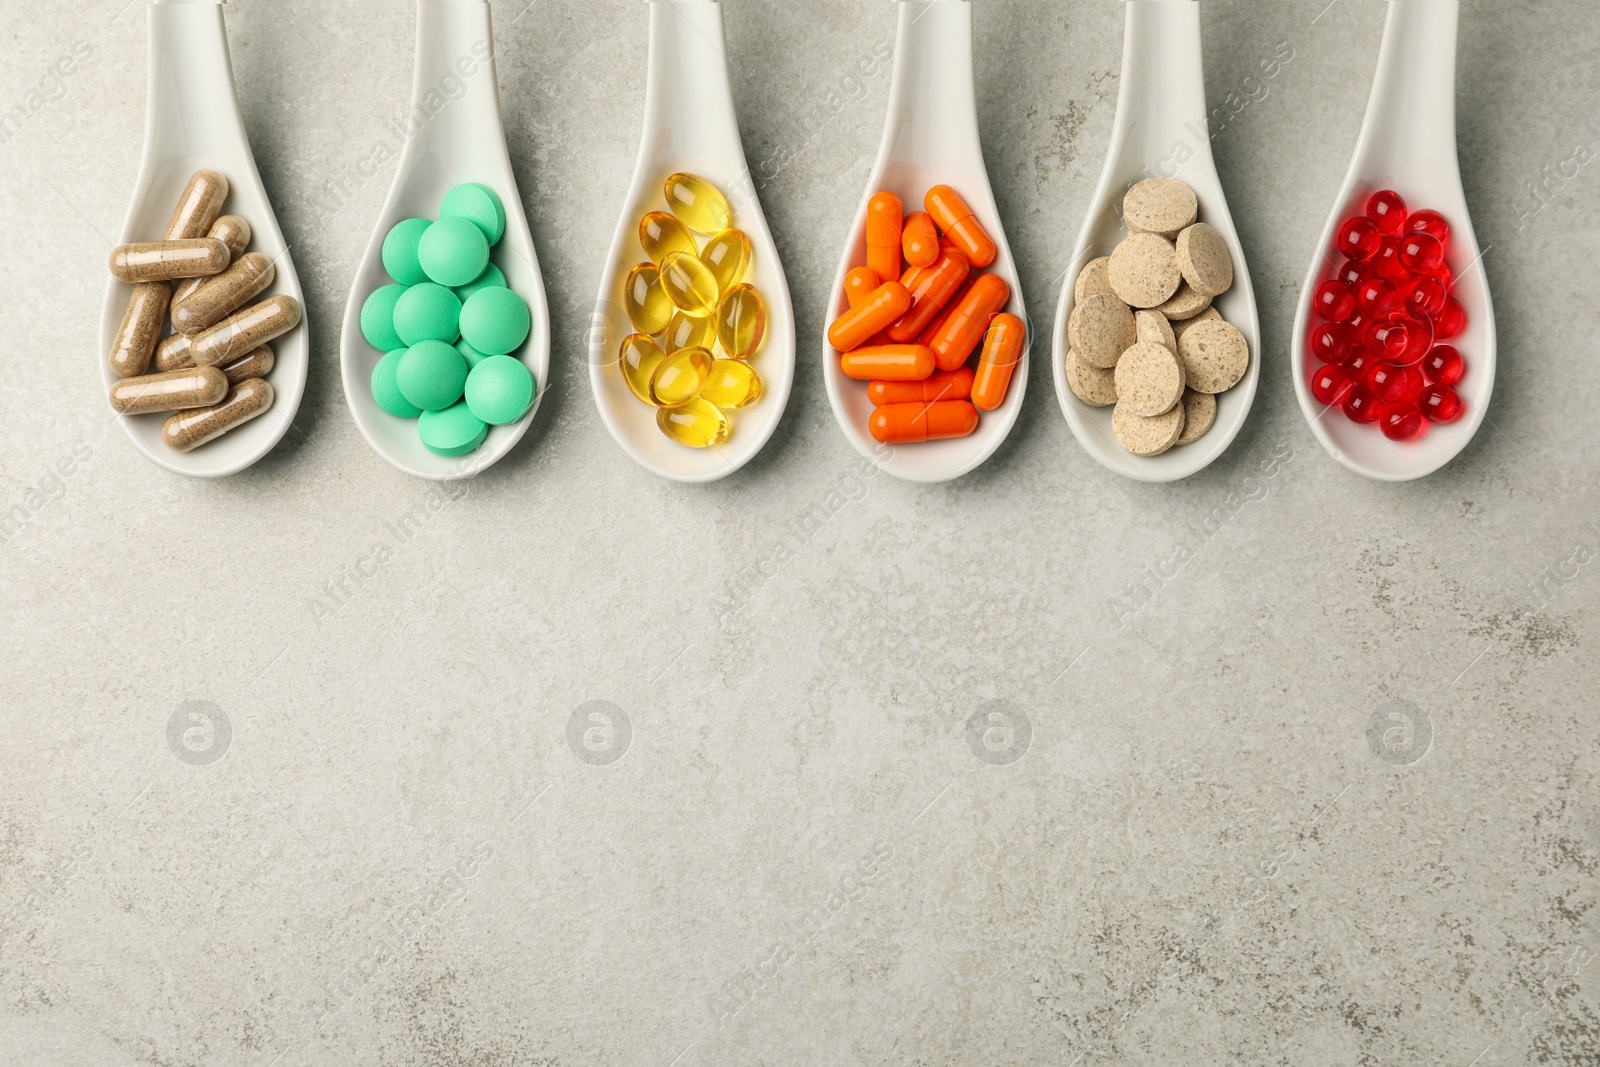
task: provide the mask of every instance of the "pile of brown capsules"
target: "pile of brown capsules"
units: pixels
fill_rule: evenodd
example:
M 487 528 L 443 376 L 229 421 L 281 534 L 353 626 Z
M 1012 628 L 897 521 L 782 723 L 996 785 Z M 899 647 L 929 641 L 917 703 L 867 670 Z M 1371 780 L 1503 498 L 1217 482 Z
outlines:
M 272 285 L 277 272 L 273 261 L 260 253 L 246 253 L 253 231 L 242 217 L 221 214 L 229 193 L 228 179 L 214 170 L 200 170 L 192 176 L 160 241 L 118 246 L 110 258 L 112 276 L 133 286 L 131 298 L 108 357 L 111 370 L 120 380 L 111 388 L 110 403 L 117 412 L 130 415 L 172 411 L 162 426 L 162 439 L 173 451 L 188 452 L 267 412 L 274 400 L 274 390 L 267 380 L 276 360 L 267 343 L 299 325 L 303 312 L 297 299 L 281 294 L 245 306 Z M 175 332 L 164 337 L 169 320 Z

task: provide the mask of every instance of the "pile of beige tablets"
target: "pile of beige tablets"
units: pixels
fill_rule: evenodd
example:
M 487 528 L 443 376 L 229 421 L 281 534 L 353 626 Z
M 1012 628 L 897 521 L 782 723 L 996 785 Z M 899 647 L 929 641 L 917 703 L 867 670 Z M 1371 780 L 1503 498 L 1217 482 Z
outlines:
M 121 246 L 113 251 L 110 263 L 113 276 L 133 286 L 128 307 L 107 359 L 119 381 L 111 388 L 110 405 L 121 414 L 174 412 L 163 424 L 162 440 L 175 451 L 185 452 L 208 442 L 264 413 L 273 403 L 274 391 L 266 379 L 276 360 L 267 342 L 298 326 L 302 313 L 298 300 L 283 294 L 244 306 L 273 283 L 277 271 L 268 256 L 246 252 L 253 232 L 244 218 L 220 215 L 230 188 L 225 176 L 203 169 L 192 176 L 161 240 Z M 175 332 L 163 339 L 169 315 Z M 146 373 L 154 360 L 157 373 Z
M 1130 235 L 1108 256 L 1090 261 L 1075 282 L 1075 307 L 1069 320 L 1066 377 L 1072 391 L 1085 404 L 1097 407 L 1115 405 L 1111 424 L 1119 445 L 1135 455 L 1153 456 L 1200 439 L 1216 421 L 1216 395 L 1238 384 L 1248 367 L 1250 355 L 1245 336 L 1210 307 L 1213 299 L 1232 287 L 1233 266 L 1227 245 L 1215 229 L 1197 220 L 1198 202 L 1192 188 L 1175 179 L 1153 178 L 1136 183 L 1125 195 L 1123 216 Z

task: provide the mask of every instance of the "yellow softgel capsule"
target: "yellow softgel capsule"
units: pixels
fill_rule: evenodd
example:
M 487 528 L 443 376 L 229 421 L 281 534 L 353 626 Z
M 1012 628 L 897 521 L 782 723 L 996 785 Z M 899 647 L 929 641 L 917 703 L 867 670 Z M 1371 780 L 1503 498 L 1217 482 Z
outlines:
M 718 232 L 709 239 L 699 256 L 717 282 L 720 293 L 743 281 L 752 261 L 752 249 L 748 236 L 740 229 L 728 229 Z
M 694 399 L 681 406 L 661 409 L 657 414 L 657 424 L 664 434 L 677 443 L 694 448 L 714 447 L 726 441 L 731 431 L 731 424 L 726 415 L 717 407 L 702 399 Z
M 624 380 L 630 390 L 640 401 L 653 406 L 655 402 L 650 395 L 650 381 L 666 355 L 654 339 L 646 335 L 636 333 L 625 338 L 621 347 L 619 360 Z
M 684 172 L 672 174 L 666 181 L 664 189 L 667 202 L 673 214 L 691 229 L 701 233 L 712 234 L 728 228 L 732 223 L 733 212 L 727 199 L 713 184 L 700 176 Z
M 674 407 L 687 403 L 698 395 L 712 368 L 714 361 L 709 351 L 703 348 L 689 348 L 667 355 L 658 365 L 649 383 L 649 394 L 656 405 L 664 407 Z
M 716 359 L 700 391 L 700 397 L 719 408 L 730 409 L 745 407 L 759 400 L 763 391 L 763 384 L 759 376 L 747 362 L 729 359 Z
M 719 289 L 710 271 L 696 256 L 681 252 L 667 254 L 662 263 L 659 272 L 661 287 L 673 305 L 692 317 L 704 317 L 712 314 L 717 308 Z
M 721 299 L 717 308 L 715 321 L 718 340 L 727 355 L 736 360 L 746 360 L 759 349 L 764 339 L 767 317 L 764 300 L 752 285 L 740 284 L 729 290 Z
M 624 301 L 628 316 L 637 332 L 649 335 L 657 334 L 665 329 L 674 311 L 674 305 L 662 286 L 658 268 L 652 263 L 641 263 L 632 269 L 625 282 Z
M 659 265 L 667 254 L 680 251 L 695 255 L 699 250 L 696 240 L 682 222 L 668 212 L 654 211 L 644 215 L 640 225 L 640 243 L 650 260 Z
M 680 311 L 674 314 L 662 336 L 662 346 L 665 352 L 670 353 L 686 348 L 701 348 L 710 349 L 716 344 L 716 335 L 713 320 L 709 317 L 692 317 Z

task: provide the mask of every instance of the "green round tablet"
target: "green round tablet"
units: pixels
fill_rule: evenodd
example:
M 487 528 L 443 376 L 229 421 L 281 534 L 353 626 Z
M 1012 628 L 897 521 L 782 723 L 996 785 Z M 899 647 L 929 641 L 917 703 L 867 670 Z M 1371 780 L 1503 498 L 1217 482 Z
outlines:
M 446 218 L 433 223 L 423 234 L 418 249 L 419 262 L 430 280 L 446 286 L 463 286 L 472 282 L 485 272 L 489 259 L 489 243 L 482 230 L 470 220 L 459 218 Z
M 483 288 L 506 288 L 507 284 L 504 275 L 496 265 L 490 263 L 482 274 L 474 281 L 464 286 L 458 287 L 454 290 L 463 303 L 475 292 Z
M 488 428 L 484 422 L 473 415 L 464 402 L 439 411 L 423 411 L 418 424 L 419 436 L 428 450 L 442 456 L 461 456 L 479 447 L 487 436 Z
M 487 357 L 464 341 L 458 341 L 455 347 L 467 362 L 469 372 Z
M 396 282 L 409 287 L 428 280 L 418 258 L 419 245 L 424 232 L 433 224 L 430 220 L 419 218 L 409 218 L 398 223 L 386 234 L 382 249 L 382 259 L 385 269 Z
M 374 399 L 383 410 L 396 417 L 408 419 L 419 417 L 421 409 L 408 401 L 400 391 L 397 381 L 397 370 L 402 357 L 406 354 L 406 350 L 402 348 L 387 353 L 375 366 L 371 379 L 371 387 Z
M 380 287 L 371 293 L 363 305 L 360 316 L 360 328 L 367 342 L 380 352 L 387 352 L 404 347 L 394 327 L 394 311 L 397 303 L 406 290 L 405 285 L 391 284 Z
M 468 372 L 465 360 L 453 346 L 441 341 L 427 340 L 418 343 L 404 353 L 396 368 L 396 383 L 403 398 L 422 411 L 435 411 L 450 407 L 461 399 Z
M 409 287 L 398 299 L 394 311 L 394 327 L 401 343 L 409 347 L 425 340 L 435 340 L 453 343 L 460 335 L 459 321 L 462 303 L 450 289 L 429 281 Z
M 531 314 L 526 303 L 513 290 L 500 288 L 485 288 L 473 294 L 462 307 L 459 321 L 462 338 L 476 349 L 490 355 L 511 353 L 528 338 L 531 327 Z
M 514 422 L 527 412 L 535 394 L 535 384 L 532 375 L 523 363 L 508 355 L 495 355 L 484 358 L 469 374 L 464 391 L 466 404 L 474 415 L 490 425 L 501 425 Z
M 503 235 L 506 227 L 506 217 L 502 201 L 492 189 L 480 183 L 467 183 L 455 187 L 445 194 L 440 207 L 440 218 L 457 217 L 467 218 L 479 226 L 491 244 L 497 243 Z

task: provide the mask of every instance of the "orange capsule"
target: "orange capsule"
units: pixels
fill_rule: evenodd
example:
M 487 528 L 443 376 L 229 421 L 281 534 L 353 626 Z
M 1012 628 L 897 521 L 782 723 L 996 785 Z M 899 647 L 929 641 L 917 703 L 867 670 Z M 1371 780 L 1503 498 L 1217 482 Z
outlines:
M 972 403 L 981 410 L 995 410 L 1004 400 L 1015 368 L 1020 360 L 1026 333 L 1025 323 L 1015 315 L 1004 313 L 997 315 L 989 329 L 977 367 L 972 394 Z
M 920 268 L 912 286 L 908 286 L 912 301 L 910 308 L 889 326 L 889 336 L 894 342 L 905 343 L 913 341 L 946 304 L 971 272 L 967 260 L 958 250 L 946 250 L 932 267 Z
M 871 267 L 861 266 L 853 269 L 847 273 L 844 285 L 845 294 L 849 307 L 853 309 L 858 307 L 882 284 L 882 280 Z
M 928 347 L 912 344 L 891 344 L 879 346 L 865 347 L 845 352 L 841 358 L 841 368 L 846 376 L 855 380 L 874 381 L 918 381 L 928 378 L 935 369 L 933 353 Z
M 974 374 L 970 368 L 963 367 L 953 371 L 935 373 L 923 381 L 873 381 L 869 383 L 867 395 L 874 407 L 905 403 L 929 404 L 941 401 L 964 400 L 970 397 Z
M 994 274 L 984 274 L 976 279 L 965 296 L 945 320 L 945 324 L 928 343 L 933 350 L 940 370 L 951 370 L 964 364 L 989 328 L 991 319 L 1004 308 L 1010 297 L 1010 286 L 1004 279 Z
M 866 223 L 867 266 L 872 268 L 879 278 L 885 280 L 897 277 L 901 271 L 901 250 L 903 219 L 903 203 L 897 195 L 889 192 L 878 192 L 869 201 Z
M 925 212 L 914 212 L 905 217 L 902 233 L 902 248 L 906 262 L 917 267 L 931 267 L 939 257 L 939 237 L 931 216 Z
M 904 286 L 897 282 L 886 282 L 871 293 L 860 305 L 845 312 L 829 327 L 828 338 L 834 348 L 846 352 L 859 347 L 876 333 L 902 316 L 911 305 L 911 296 Z
M 970 275 L 967 279 L 918 337 L 916 343 L 930 345 L 932 340 L 965 298 L 976 280 L 975 276 Z
M 964 200 L 953 188 L 947 185 L 938 185 L 929 190 L 925 198 L 925 207 L 942 232 L 968 256 L 972 266 L 980 269 L 992 264 L 997 254 L 996 245 Z
M 968 436 L 977 428 L 979 416 L 972 403 L 966 400 L 949 400 L 929 404 L 915 403 L 892 404 L 876 408 L 868 426 L 873 437 L 882 443 L 918 443 L 927 441 Z

